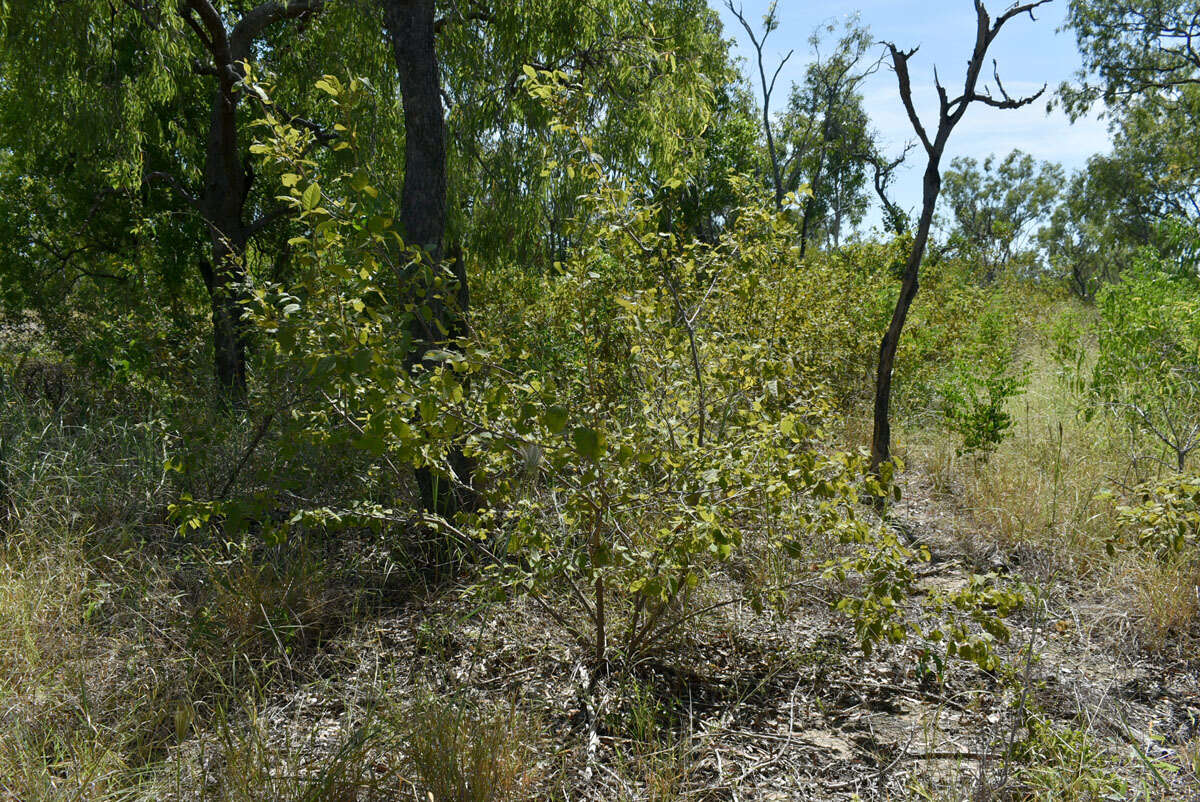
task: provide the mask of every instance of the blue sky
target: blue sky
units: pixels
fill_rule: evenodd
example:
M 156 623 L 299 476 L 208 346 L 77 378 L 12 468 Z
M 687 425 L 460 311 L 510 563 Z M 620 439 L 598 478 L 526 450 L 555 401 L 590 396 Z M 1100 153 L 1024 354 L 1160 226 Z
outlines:
M 893 41 L 904 50 L 919 45 L 921 50 L 909 62 L 916 101 L 928 128 L 935 127 L 937 102 L 933 86 L 933 65 L 953 95 L 961 85 L 966 61 L 974 42 L 975 16 L 973 0 L 824 0 L 820 2 L 778 0 L 779 27 L 767 42 L 767 64 L 772 67 L 790 48 L 797 50 L 780 75 L 773 106 L 782 109 L 791 82 L 799 82 L 812 53 L 807 40 L 816 27 L 858 14 L 860 22 L 870 27 L 875 39 Z M 981 160 L 991 154 L 1004 155 L 1016 147 L 1042 160 L 1057 161 L 1070 171 L 1083 166 L 1090 155 L 1107 150 L 1110 142 L 1104 122 L 1096 117 L 1072 123 L 1060 112 L 1047 113 L 1044 100 L 1023 109 L 1004 111 L 973 103 L 951 138 L 943 166 L 956 156 L 970 156 Z M 1047 97 L 1080 68 L 1080 59 L 1072 32 L 1059 30 L 1066 16 L 1066 0 L 1055 0 L 1037 10 L 1035 23 L 1026 15 L 1008 22 L 988 53 L 997 60 L 1003 83 L 1011 95 L 1032 93 L 1047 83 Z M 863 89 L 867 110 L 890 152 L 898 152 L 906 141 L 915 138 L 898 96 L 894 72 L 885 68 L 869 78 Z M 895 193 L 902 205 L 912 210 L 920 201 L 920 174 L 924 166 L 923 150 L 912 151 L 906 171 L 897 181 Z M 720 0 L 711 0 L 725 22 L 725 35 L 737 39 L 736 51 L 746 58 L 745 68 L 751 68 L 753 52 L 744 30 Z M 768 0 L 744 0 L 740 4 L 749 22 L 759 27 Z M 993 17 L 1011 6 L 1011 0 L 991 0 L 986 4 Z M 880 218 L 875 210 L 866 223 L 873 226 Z M 991 80 L 990 63 L 983 74 Z

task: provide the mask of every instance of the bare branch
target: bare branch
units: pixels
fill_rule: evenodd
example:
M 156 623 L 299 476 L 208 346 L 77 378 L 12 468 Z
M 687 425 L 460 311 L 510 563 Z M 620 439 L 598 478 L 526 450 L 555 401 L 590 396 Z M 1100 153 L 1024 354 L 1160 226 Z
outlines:
M 1010 20 L 1020 15 L 1028 13 L 1031 21 L 1037 21 L 1034 11 L 1039 7 L 1053 1 L 1051 0 L 1038 0 L 1035 2 L 1030 2 L 1022 4 L 1016 4 L 998 17 L 992 28 L 993 33 L 992 38 Z
M 787 54 L 782 57 L 771 79 L 770 84 L 769 91 L 773 94 L 778 77 L 783 68 L 790 59 L 794 53 L 794 50 L 789 50 Z
M 897 76 L 901 98 L 910 121 L 921 143 L 929 154 L 933 154 L 933 145 L 915 108 L 912 96 L 911 80 L 908 65 L 909 59 L 918 52 L 919 48 L 914 48 L 908 51 L 901 51 L 894 43 L 884 42 L 891 55 L 894 69 Z

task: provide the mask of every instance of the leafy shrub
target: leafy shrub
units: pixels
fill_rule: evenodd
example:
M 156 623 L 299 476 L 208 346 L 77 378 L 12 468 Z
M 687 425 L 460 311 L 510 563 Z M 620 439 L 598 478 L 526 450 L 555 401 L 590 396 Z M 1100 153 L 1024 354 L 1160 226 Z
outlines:
M 1200 475 L 1176 474 L 1159 480 L 1143 484 L 1135 492 L 1132 504 L 1118 506 L 1118 514 L 1123 525 L 1133 533 L 1138 547 L 1161 560 L 1171 560 L 1195 548 L 1200 541 Z
M 969 296 L 976 296 L 978 306 L 974 312 L 973 327 L 951 345 L 951 358 L 943 371 L 938 389 L 942 400 L 942 410 L 949 428 L 961 438 L 959 453 L 989 454 L 1002 442 L 1014 423 L 1007 409 L 1010 401 L 1022 392 L 1026 384 L 1026 369 L 1016 364 L 1012 300 L 1004 295 L 1002 289 L 993 289 L 981 294 L 972 287 L 964 291 Z
M 1134 432 L 1150 439 L 1158 449 L 1139 449 L 1143 455 L 1156 459 L 1165 451 L 1163 461 L 1171 469 L 1184 473 L 1189 456 L 1200 446 L 1200 276 L 1189 262 L 1171 259 L 1153 251 L 1145 251 L 1135 265 L 1123 273 L 1121 282 L 1104 287 L 1097 298 L 1100 311 L 1099 354 L 1094 373 L 1094 389 L 1101 402 L 1130 424 Z
M 992 451 L 1002 442 L 1014 423 L 1006 408 L 1009 400 L 1020 393 L 1023 379 L 1000 370 L 983 375 L 965 366 L 959 365 L 953 374 L 942 386 L 944 410 L 950 428 L 961 437 L 962 443 L 958 453 L 987 453 Z
M 842 610 L 853 620 L 865 650 L 921 630 L 902 613 L 919 555 L 863 516 L 860 502 L 892 494 L 891 476 L 870 476 L 863 454 L 833 450 L 826 432 L 838 403 L 838 392 L 815 379 L 827 365 L 846 365 L 844 376 L 857 374 L 874 341 L 855 314 L 868 312 L 881 267 L 852 272 L 831 260 L 805 273 L 797 272 L 793 230 L 748 181 L 734 181 L 746 198 L 714 244 L 662 230 L 662 207 L 636 185 L 612 180 L 582 135 L 560 120 L 558 133 L 578 139 L 577 151 L 561 166 L 592 188 L 578 199 L 576 245 L 554 275 L 495 288 L 496 303 L 518 311 L 527 324 L 509 326 L 513 316 L 483 314 L 468 337 L 438 345 L 414 361 L 407 322 L 434 303 L 453 303 L 458 291 L 451 272 L 423 263 L 395 233 L 390 202 L 373 188 L 368 170 L 354 159 L 354 96 L 364 88 L 353 82 L 338 85 L 332 106 L 343 109 L 347 158 L 337 171 L 324 170 L 305 156 L 307 134 L 270 115 L 255 151 L 276 162 L 284 190 L 309 232 L 292 240 L 299 281 L 257 287 L 248 313 L 264 343 L 263 369 L 287 412 L 277 419 L 281 460 L 298 458 L 303 447 L 351 450 L 366 460 L 366 475 L 393 475 L 399 488 L 411 469 L 431 470 L 449 490 L 468 483 L 479 504 L 450 518 L 426 514 L 418 523 L 485 562 L 484 591 L 526 594 L 571 635 L 597 671 L 656 651 L 691 618 L 704 612 L 709 579 L 751 537 L 781 555 L 823 555 L 829 576 L 843 582 Z M 277 539 L 319 526 L 402 523 L 415 517 L 382 494 L 350 505 L 309 504 L 263 529 Z M 238 521 L 234 500 L 217 499 L 181 504 L 179 514 L 197 526 Z M 555 94 L 569 90 L 556 73 L 534 73 L 529 83 Z M 474 468 L 464 475 L 449 457 L 460 447 Z

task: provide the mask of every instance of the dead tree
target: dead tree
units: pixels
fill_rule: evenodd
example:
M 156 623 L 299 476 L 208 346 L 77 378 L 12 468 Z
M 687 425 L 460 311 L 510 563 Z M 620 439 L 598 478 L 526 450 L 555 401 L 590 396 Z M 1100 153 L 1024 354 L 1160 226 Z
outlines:
M 1016 109 L 1036 101 L 1045 92 L 1045 86 L 1032 96 L 1012 98 L 1004 88 L 993 60 L 996 95 L 985 86 L 981 92 L 977 87 L 989 48 L 1006 23 L 1024 13 L 1036 20 L 1033 11 L 1051 0 L 1040 0 L 1014 5 L 993 21 L 981 0 L 975 0 L 977 23 L 975 43 L 967 68 L 962 93 L 952 100 L 935 72 L 935 84 L 939 99 L 938 125 L 932 137 L 915 109 L 908 62 L 918 49 L 905 51 L 885 42 L 898 82 L 899 94 L 919 142 L 924 148 L 928 159 L 923 181 L 923 202 L 914 238 L 902 277 L 901 289 L 890 324 L 880 345 L 874 409 L 874 422 L 871 452 L 871 469 L 877 473 L 882 464 L 891 459 L 890 400 L 893 371 L 897 347 L 910 307 L 918 292 L 920 267 L 924 256 L 941 184 L 940 163 L 950 136 L 970 105 L 976 101 L 999 109 Z
M 764 47 L 769 36 L 778 26 L 775 2 L 770 3 L 764 21 L 762 35 L 758 35 L 746 19 L 742 9 L 734 7 L 732 0 L 726 0 L 726 6 L 737 19 L 746 31 L 755 50 L 763 100 L 762 121 L 772 173 L 775 206 L 777 211 L 783 208 L 784 190 L 782 172 L 778 153 L 774 139 L 770 116 L 770 104 L 779 74 L 795 52 L 791 49 L 780 60 L 770 78 L 768 78 L 764 61 Z

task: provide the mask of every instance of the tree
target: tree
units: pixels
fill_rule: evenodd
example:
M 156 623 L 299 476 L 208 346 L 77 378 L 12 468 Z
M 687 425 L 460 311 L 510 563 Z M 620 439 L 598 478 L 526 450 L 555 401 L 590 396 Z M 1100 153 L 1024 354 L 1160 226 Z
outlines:
M 940 163 L 950 136 L 972 103 L 976 102 L 1002 109 L 1016 109 L 1034 102 L 1045 89 L 1030 97 L 1013 98 L 1005 90 L 996 72 L 996 95 L 986 88 L 979 90 L 979 79 L 989 48 L 1004 26 L 1013 19 L 1024 14 L 1035 20 L 1033 11 L 1051 0 L 1039 0 L 1014 6 L 993 21 L 981 0 L 975 0 L 977 24 L 972 54 L 968 62 L 962 92 L 952 99 L 935 74 L 939 105 L 937 128 L 931 136 L 916 111 L 908 63 L 917 50 L 902 50 L 892 43 L 886 43 L 898 81 L 898 89 L 911 124 L 927 156 L 927 165 L 924 173 L 922 207 L 914 237 L 902 276 L 900 293 L 889 325 L 880 346 L 873 411 L 874 421 L 871 451 L 871 470 L 877 472 L 891 457 L 890 403 L 892 378 L 896 351 L 907 315 L 918 290 L 921 264 L 927 244 L 941 185 Z
M 781 211 L 786 193 L 784 178 L 785 167 L 781 162 L 781 156 L 777 148 L 771 120 L 771 103 L 780 72 L 794 54 L 794 50 L 790 50 L 779 60 L 769 79 L 764 60 L 764 50 L 768 38 L 778 28 L 777 1 L 770 2 L 764 15 L 761 33 L 757 33 L 747 20 L 742 9 L 734 7 L 732 0 L 725 0 L 726 6 L 735 16 L 746 32 L 754 49 L 761 93 L 761 118 L 771 172 L 771 181 L 776 209 Z
M 1151 93 L 1166 101 L 1175 91 L 1200 84 L 1200 49 L 1195 45 L 1200 39 L 1200 3 L 1195 0 L 1172 2 L 1161 0 L 1071 0 L 1066 24 L 1075 31 L 1085 67 L 1076 86 L 1064 85 L 1061 93 L 1070 111 L 1078 115 L 1099 100 L 1114 106 L 1140 101 Z M 1093 82 L 1089 73 L 1093 73 L 1099 82 Z
M 251 9 L 230 26 L 225 15 L 208 0 L 184 0 L 180 8 L 182 19 L 206 52 L 208 60 L 197 65 L 196 70 L 214 79 L 202 183 L 198 191 L 187 189 L 178 177 L 170 173 L 151 173 L 146 178 L 166 180 L 201 218 L 209 230 L 210 258 L 199 262 L 199 268 L 211 299 L 215 374 L 221 390 L 237 401 L 247 392 L 246 363 L 247 331 L 241 320 L 244 286 L 246 282 L 245 259 L 249 241 L 286 212 L 283 208 L 270 210 L 255 219 L 246 219 L 245 206 L 253 178 L 242 142 L 237 113 L 243 94 L 239 86 L 243 73 L 243 64 L 253 59 L 263 33 L 278 23 L 316 13 L 324 7 L 324 0 L 292 0 L 288 2 L 269 1 Z
M 1106 158 L 1097 156 L 1090 160 L 1088 167 L 1075 173 L 1045 226 L 1038 231 L 1037 238 L 1046 255 L 1050 269 L 1066 280 L 1068 288 L 1084 301 L 1093 301 L 1096 293 L 1104 284 L 1117 280 L 1123 266 L 1133 258 L 1135 249 L 1127 232 L 1122 232 L 1117 211 L 1100 182 Z
M 867 209 L 865 155 L 875 152 L 874 137 L 859 89 L 864 81 L 878 69 L 883 59 L 867 60 L 873 41 L 870 31 L 851 18 L 845 25 L 832 53 L 822 56 L 819 31 L 810 37 L 815 59 L 807 69 L 803 85 L 793 87 L 788 109 L 781 123 L 788 152 L 783 167 L 785 189 L 790 192 L 798 191 L 802 182 L 809 189 L 803 203 L 800 231 L 800 256 L 804 255 L 818 222 L 829 215 L 826 229 L 836 244 L 845 222 L 858 223 Z M 831 33 L 836 29 L 830 24 L 825 31 Z
M 984 280 L 989 283 L 995 279 L 998 271 L 1023 252 L 1031 244 L 1036 224 L 1047 217 L 1065 180 L 1061 166 L 1050 163 L 1037 164 L 1031 155 L 1015 150 L 998 163 L 992 155 L 979 164 L 975 159 L 962 157 L 954 159 L 944 178 L 943 196 L 948 206 L 951 244 L 979 260 L 984 268 Z
M 448 227 L 460 233 L 467 256 L 520 265 L 533 272 L 552 273 L 578 242 L 580 195 L 587 189 L 581 178 L 546 166 L 567 163 L 579 145 L 577 138 L 553 127 L 553 116 L 542 98 L 530 95 L 527 70 L 557 74 L 572 97 L 571 116 L 613 172 L 634 179 L 643 190 L 656 193 L 670 207 L 688 205 L 692 215 L 699 207 L 729 207 L 728 171 L 750 172 L 759 154 L 746 146 L 744 121 L 738 118 L 747 105 L 720 31 L 720 20 L 704 0 L 607 0 L 585 3 L 538 0 L 488 5 L 448 4 L 438 32 L 446 110 L 452 202 L 448 205 Z
M 65 231 L 50 216 L 62 197 L 96 200 L 87 235 L 107 246 L 104 251 L 130 265 L 138 262 L 129 236 L 137 231 L 168 243 L 155 254 L 160 265 L 189 261 L 188 273 L 203 280 L 210 308 L 214 376 L 221 394 L 236 402 L 245 397 L 247 332 L 240 318 L 250 244 L 287 213 L 256 188 L 244 131 L 252 119 L 241 83 L 246 62 L 310 70 L 323 64 L 315 52 L 332 43 L 311 31 L 313 18 L 325 10 L 325 0 L 268 0 L 257 4 L 196 0 L 168 4 L 87 2 L 53 9 L 27 1 L 7 4 L 4 22 L 5 81 L 0 89 L 0 105 L 7 120 L 23 117 L 26 125 L 5 131 L 3 145 L 22 155 L 21 170 L 48 180 L 54 188 L 43 207 L 46 241 L 56 241 Z M 45 260 L 48 249 L 24 247 L 26 259 Z M 337 42 L 353 54 L 353 38 L 342 29 Z M 207 257 L 195 253 L 200 241 L 207 241 Z
M 441 80 L 437 55 L 435 0 L 384 0 L 384 26 L 392 45 L 398 75 L 404 121 L 405 143 L 399 226 L 407 245 L 416 250 L 417 258 L 411 269 L 421 278 L 414 283 L 410 365 L 422 364 L 429 349 L 465 336 L 469 294 L 460 250 L 450 256 L 458 286 L 456 302 L 449 302 L 437 289 L 445 255 L 447 195 L 447 151 Z M 448 460 L 449 487 L 440 486 L 437 474 L 429 468 L 418 468 L 416 476 L 423 509 L 449 517 L 471 502 L 470 477 L 472 466 L 459 446 L 451 450 Z
M 809 242 L 821 233 L 837 246 L 846 227 L 860 223 L 868 207 L 868 170 L 872 173 L 876 189 L 891 227 L 903 230 L 902 213 L 886 196 L 893 176 L 905 156 L 891 161 L 879 152 L 876 133 L 871 129 L 860 90 L 862 83 L 878 69 L 883 59 L 869 59 L 873 41 L 872 34 L 853 17 L 844 24 L 829 54 L 822 53 L 822 35 L 838 32 L 838 26 L 828 23 L 808 38 L 814 55 L 801 83 L 792 85 L 786 110 L 774 120 L 770 110 L 778 75 L 795 51 L 787 52 L 768 79 L 763 53 L 768 36 L 779 27 L 774 5 L 769 6 L 760 34 L 755 32 L 742 11 L 727 0 L 726 4 L 748 34 L 755 53 L 761 91 L 761 123 L 771 171 L 770 180 L 777 210 L 782 210 L 785 196 L 805 190 L 801 206 L 800 255 L 806 254 Z
M 871 169 L 873 187 L 882 209 L 884 221 L 891 232 L 896 235 L 902 235 L 909 227 L 909 213 L 898 205 L 890 194 L 891 185 L 895 178 L 897 169 L 905 162 L 910 151 L 915 147 L 916 143 L 909 142 L 895 159 L 890 159 L 880 152 L 873 141 L 867 149 L 857 154 L 858 158 Z
M 1094 387 L 1103 401 L 1129 422 L 1133 431 L 1146 435 L 1167 451 L 1166 467 L 1183 473 L 1190 457 L 1200 446 L 1200 280 L 1197 233 L 1177 224 L 1168 224 L 1167 236 L 1179 240 L 1174 257 L 1147 247 L 1121 280 L 1104 287 L 1097 300 L 1100 309 L 1099 354 L 1095 370 Z
M 1067 23 L 1076 35 L 1085 65 L 1074 85 L 1064 84 L 1060 90 L 1061 100 L 1072 115 L 1078 117 L 1101 101 L 1107 106 L 1114 146 L 1111 154 L 1093 159 L 1088 168 L 1090 186 L 1114 214 L 1114 225 L 1107 229 L 1111 239 L 1103 245 L 1114 250 L 1154 244 L 1159 223 L 1172 217 L 1200 221 L 1200 145 L 1196 133 L 1200 125 L 1200 1 L 1170 3 L 1157 0 L 1071 0 Z

